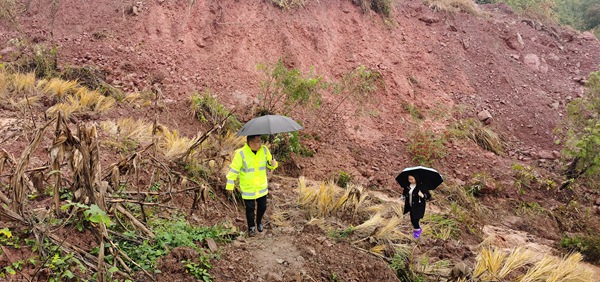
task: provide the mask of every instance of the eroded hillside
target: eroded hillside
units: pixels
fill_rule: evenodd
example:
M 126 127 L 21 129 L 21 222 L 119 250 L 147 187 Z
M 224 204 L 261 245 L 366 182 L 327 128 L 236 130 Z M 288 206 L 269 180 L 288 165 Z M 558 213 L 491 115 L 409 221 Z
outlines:
M 543 183 L 561 183 L 565 161 L 560 159 L 561 144 L 555 129 L 566 116 L 566 103 L 585 94 L 584 84 L 588 74 L 600 68 L 600 42 L 592 35 L 518 16 L 504 5 L 478 6 L 475 14 L 435 12 L 420 1 L 398 1 L 389 19 L 372 11 L 364 12 L 350 1 L 311 1 L 304 7 L 284 11 L 265 1 L 101 1 L 88 6 L 76 1 L 37 1 L 16 2 L 16 11 L 1 20 L 0 53 L 4 65 L 17 64 L 33 54 L 55 52 L 58 71 L 87 66 L 100 70 L 99 77 L 123 93 L 152 93 L 156 99 L 129 105 L 119 99 L 108 112 L 75 114 L 69 121 L 70 126 L 86 121 L 103 122 L 130 117 L 163 124 L 189 138 L 208 129 L 190 109 L 190 96 L 208 91 L 243 121 L 249 120 L 260 101 L 261 83 L 269 79 L 258 66 L 282 61 L 286 67 L 321 76 L 326 83 L 340 83 L 345 75 L 362 66 L 380 75 L 381 81 L 365 100 L 346 99 L 331 88 L 322 89 L 323 103 L 319 110 L 296 108 L 290 115 L 304 125 L 300 141 L 314 156 L 295 154 L 279 171 L 280 176 L 305 176 L 316 181 L 340 177 L 342 172 L 372 192 L 368 206 L 376 206 L 378 201 L 394 203 L 400 189 L 393 179 L 403 167 L 416 165 L 412 148 L 429 146 L 442 154 L 429 160 L 447 179 L 432 207 L 432 213 L 458 222 L 447 238 L 432 235 L 443 231 L 430 229 L 431 236 L 412 255 L 423 255 L 431 245 L 437 261 L 474 263 L 476 245 L 489 235 L 506 236 L 485 225 L 502 225 L 512 232 L 525 232 L 541 245 L 558 244 L 564 232 L 598 231 L 598 226 L 563 223 L 561 217 L 596 222 L 598 191 L 587 190 L 578 207 L 568 205 L 574 194 Z M 335 281 L 334 275 L 345 281 L 392 280 L 393 272 L 385 267 L 391 255 L 382 251 L 387 261 L 365 251 L 383 244 L 387 239 L 375 236 L 373 245 L 358 245 L 339 236 L 345 228 L 362 224 L 374 214 L 363 212 L 356 219 L 340 218 L 328 223 L 307 225 L 308 215 L 294 205 L 298 191 L 296 179 L 274 178 L 277 190 L 273 191 L 272 230 L 256 241 L 239 240 L 225 246 L 221 260 L 217 260 L 212 275 L 217 281 L 317 279 Z M 207 184 L 214 193 L 208 204 L 220 207 L 196 212 L 189 221 L 199 224 L 213 224 L 230 220 L 243 231 L 242 213 L 225 199 L 218 174 Z M 15 107 L 2 105 L 2 148 L 17 158 L 32 138 L 26 134 L 32 127 Z M 495 153 L 456 133 L 471 123 L 499 135 L 503 145 Z M 178 262 L 194 258 L 184 250 L 165 257 L 164 275 L 188 279 Z M 139 148 L 118 151 L 111 147 L 100 147 L 108 153 L 100 158 L 104 168 Z M 28 168 L 47 166 L 47 144 L 38 149 Z M 472 199 L 460 194 L 477 184 L 482 193 Z M 431 133 L 435 146 L 417 142 L 421 132 Z M 37 120 L 41 121 L 50 102 L 41 98 Z M 477 114 L 487 109 L 491 117 L 488 124 L 479 123 Z M 272 252 L 263 260 L 253 252 L 263 247 Z M 259 266 L 241 267 L 246 259 L 261 262 Z M 1 181 L 10 191 L 11 171 Z M 176 203 L 188 207 L 192 199 L 183 197 Z M 151 186 L 155 178 L 140 180 L 141 186 Z M 523 189 L 522 181 L 534 177 L 534 182 Z M 52 206 L 49 198 L 36 207 Z M 398 229 L 411 229 L 405 219 Z M 589 211 L 584 215 L 573 212 L 571 208 Z M 102 138 L 109 136 L 108 130 L 99 130 Z M 392 237 L 392 241 L 409 242 L 404 238 Z M 549 210 L 554 216 L 540 216 Z M 337 254 L 345 266 L 338 266 Z M 430 219 L 431 226 L 441 222 Z M 460 209 L 451 208 L 458 201 Z

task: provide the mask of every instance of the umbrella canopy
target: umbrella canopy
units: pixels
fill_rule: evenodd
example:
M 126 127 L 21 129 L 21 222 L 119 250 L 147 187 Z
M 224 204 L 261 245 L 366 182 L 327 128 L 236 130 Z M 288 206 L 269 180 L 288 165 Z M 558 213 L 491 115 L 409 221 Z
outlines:
M 439 172 L 434 169 L 426 167 L 420 166 L 410 167 L 406 168 L 396 177 L 396 181 L 403 187 L 408 187 L 409 183 L 408 176 L 411 175 L 418 178 L 422 182 L 426 184 L 430 190 L 434 190 L 443 182 L 443 178 Z
M 238 136 L 264 135 L 296 131 L 304 128 L 293 120 L 287 117 L 279 115 L 266 115 L 259 117 L 255 118 L 247 122 L 236 134 Z

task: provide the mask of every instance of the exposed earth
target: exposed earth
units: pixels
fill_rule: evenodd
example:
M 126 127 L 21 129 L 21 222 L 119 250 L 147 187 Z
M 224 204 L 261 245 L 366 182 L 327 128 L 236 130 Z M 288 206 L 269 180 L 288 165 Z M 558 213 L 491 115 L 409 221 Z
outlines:
M 506 5 L 478 5 L 479 14 L 436 12 L 417 0 L 397 1 L 389 20 L 372 11 L 365 13 L 350 0 L 308 1 L 306 7 L 283 10 L 266 1 L 95 1 L 92 5 L 78 1 L 20 0 L 19 11 L 12 19 L 0 18 L 0 59 L 7 64 L 35 51 L 32 46 L 57 46 L 59 68 L 90 66 L 100 69 L 107 82 L 127 93 L 159 89 L 166 107 L 131 107 L 119 104 L 102 116 L 80 117 L 78 121 L 100 121 L 125 117 L 141 118 L 151 122 L 158 112 L 158 122 L 179 130 L 180 134 L 191 137 L 208 129 L 189 112 L 192 93 L 208 91 L 244 121 L 250 120 L 266 76 L 256 65 L 273 64 L 281 58 L 287 67 L 313 72 L 331 83 L 361 65 L 380 73 L 384 83 L 364 105 L 350 99 L 335 107 L 343 98 L 331 91 L 324 91 L 321 111 L 296 110 L 290 115 L 304 125 L 302 144 L 315 152 L 313 157 L 296 155 L 273 174 L 266 231 L 251 239 L 242 235 L 229 244 L 218 245 L 220 258 L 213 260 L 210 273 L 215 281 L 398 281 L 388 261 L 346 240 L 335 240 L 317 224 L 310 224 L 310 216 L 297 205 L 299 175 L 317 182 L 339 177 L 341 171 L 351 175 L 354 182 L 370 189 L 373 202 L 397 202 L 401 191 L 394 178 L 403 167 L 415 165 L 407 151 L 411 132 L 420 129 L 443 135 L 459 119 L 473 118 L 486 109 L 491 116 L 486 127 L 498 133 L 506 144 L 502 155 L 486 151 L 472 141 L 448 138 L 445 155 L 431 164 L 444 174 L 445 184 L 434 192 L 434 201 L 426 209 L 435 215 L 452 212 L 446 202 L 453 199 L 448 187 L 470 185 L 478 175 L 485 175 L 484 193 L 479 199 L 494 222 L 476 222 L 477 231 L 458 230 L 460 239 L 437 240 L 425 226 L 424 237 L 418 241 L 404 240 L 414 256 L 427 255 L 431 264 L 446 259 L 453 264 L 436 270 L 424 270 L 429 280 L 446 279 L 455 263 L 474 264 L 479 244 L 486 238 L 502 249 L 525 245 L 536 252 L 560 255 L 557 244 L 567 231 L 600 230 L 598 224 L 579 229 L 553 219 L 518 213 L 517 203 L 536 203 L 549 210 L 557 211 L 575 197 L 583 209 L 589 209 L 590 222 L 600 222 L 599 191 L 583 188 L 583 192 L 537 189 L 521 193 L 517 190 L 514 164 L 533 167 L 545 178 L 561 184 L 564 166 L 557 128 L 566 116 L 566 103 L 584 95 L 587 74 L 600 69 L 600 43 L 593 35 L 530 19 L 512 12 Z M 226 199 L 222 183 L 211 183 L 215 196 L 187 219 L 195 225 L 210 225 L 228 221 L 241 231 L 245 230 L 244 212 Z M 0 106 L 0 149 L 19 157 L 31 138 L 19 113 Z M 182 269 L 180 261 L 195 256 L 186 249 L 177 249 L 161 259 L 157 281 L 196 281 Z M 30 255 L 32 250 L 3 247 L 0 265 Z M 47 166 L 46 148 L 36 150 L 29 167 Z M 66 241 L 87 246 L 93 245 L 95 235 L 83 233 Z M 52 203 L 50 197 L 30 201 L 34 211 L 42 214 Z M 192 204 L 191 192 L 176 197 L 171 204 L 186 207 Z M 101 160 L 103 168 L 121 158 L 107 149 Z M 404 218 L 398 228 L 410 233 L 410 221 Z M 598 266 L 587 265 L 595 274 L 593 281 L 600 280 Z M 0 226 L 20 227 L 0 217 Z M 9 175 L 1 175 L 2 187 L 8 187 Z M 423 118 L 415 118 L 409 109 L 416 109 Z

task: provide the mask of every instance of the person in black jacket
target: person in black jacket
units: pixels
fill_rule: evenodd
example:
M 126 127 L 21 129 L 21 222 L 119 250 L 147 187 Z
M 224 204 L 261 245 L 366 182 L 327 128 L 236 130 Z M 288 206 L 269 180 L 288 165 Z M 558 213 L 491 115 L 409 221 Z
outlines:
M 424 217 L 425 210 L 426 204 L 426 200 L 430 199 L 431 197 L 428 187 L 415 176 L 409 174 L 408 179 L 409 183 L 408 187 L 403 187 L 403 195 L 405 202 L 404 210 L 404 214 L 410 213 L 411 222 L 414 228 L 413 237 L 417 239 L 421 236 L 422 229 L 419 224 L 420 219 Z

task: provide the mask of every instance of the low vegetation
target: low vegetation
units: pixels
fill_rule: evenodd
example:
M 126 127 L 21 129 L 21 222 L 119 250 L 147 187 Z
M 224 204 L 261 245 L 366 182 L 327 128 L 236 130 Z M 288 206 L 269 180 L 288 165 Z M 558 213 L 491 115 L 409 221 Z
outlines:
M 501 156 L 504 154 L 504 143 L 498 134 L 491 129 L 480 122 L 472 118 L 467 119 L 456 122 L 451 128 L 450 133 L 450 137 L 461 138 L 467 138 L 475 142 L 480 147 L 485 150 L 489 151 Z
M 0 93 L 3 105 L 9 114 L 25 116 L 31 121 L 30 143 L 23 149 L 23 153 L 18 159 L 2 151 L 0 171 L 0 217 L 11 226 L 21 226 L 30 231 L 23 235 L 32 252 L 31 266 L 45 273 L 38 277 L 61 281 L 77 277 L 89 279 L 131 281 L 133 273 L 140 271 L 152 280 L 157 260 L 177 247 L 191 248 L 200 255 L 182 263 L 182 268 L 196 278 L 209 281 L 210 260 L 217 257 L 200 246 L 209 238 L 226 243 L 239 233 L 230 227 L 192 227 L 183 215 L 204 208 L 200 205 L 210 199 L 211 189 L 219 180 L 218 176 L 228 160 L 229 153 L 243 144 L 243 139 L 225 131 L 212 133 L 223 128 L 224 118 L 218 123 L 205 123 L 210 129 L 193 137 L 188 137 L 157 122 L 129 119 L 101 121 L 98 129 L 94 123 L 69 119 L 78 118 L 95 119 L 91 114 L 101 114 L 111 110 L 118 101 L 81 85 L 77 82 L 54 77 L 37 78 L 34 72 L 20 73 L 2 69 L 0 73 Z M 60 237 L 57 231 L 69 229 L 91 237 L 90 246 L 82 247 Z M 14 235 L 20 232 L 19 228 L 0 228 L 0 239 L 5 246 L 19 247 L 23 241 Z M 51 207 L 41 218 L 30 219 L 31 200 L 50 198 Z M 40 146 L 47 146 L 49 154 L 41 156 L 48 165 L 32 170 L 31 156 Z M 0 277 L 9 279 L 24 270 L 25 262 L 17 261 L 0 271 Z M 189 194 L 189 206 L 166 209 L 173 195 Z M 211 114 L 220 107 L 212 100 L 202 110 Z M 100 160 L 108 158 L 117 162 L 101 167 Z M 177 218 L 177 220 L 161 221 L 159 217 Z M 144 177 L 149 183 L 145 185 L 139 181 Z M 48 128 L 55 129 L 50 134 Z
M 568 118 L 564 126 L 565 130 L 565 148 L 564 153 L 571 161 L 569 166 L 566 171 L 567 181 L 563 184 L 561 188 L 565 188 L 571 183 L 581 178 L 585 179 L 588 185 L 596 189 L 600 189 L 600 184 L 598 176 L 600 171 L 600 119 L 597 118 L 600 114 L 600 72 L 594 72 L 589 75 L 586 95 L 580 98 L 575 99 L 567 105 Z
M 600 263 L 600 236 L 596 234 L 592 235 L 586 235 L 566 236 L 561 239 L 560 246 L 564 249 L 571 252 L 579 252 L 584 256 L 584 260 L 588 262 L 596 264 Z
M 430 129 L 422 128 L 418 128 L 409 133 L 407 147 L 408 152 L 411 157 L 411 161 L 420 165 L 429 165 L 434 161 L 443 158 L 446 153 L 445 139 L 443 135 L 436 133 Z
M 256 115 L 277 114 L 288 116 L 296 109 L 313 109 L 317 107 L 321 104 L 321 92 L 326 86 L 322 77 L 315 75 L 312 71 L 305 75 L 299 69 L 289 68 L 285 65 L 283 59 L 279 59 L 274 65 L 262 64 L 258 65 L 259 70 L 263 71 L 266 77 L 261 83 L 261 92 L 258 97 L 259 103 L 258 107 L 255 111 Z
M 478 15 L 481 13 L 479 9 L 473 0 L 424 0 L 425 4 L 435 11 L 444 12 L 454 13 L 463 12 L 468 13 L 474 15 Z
M 496 248 L 491 248 L 483 247 L 477 257 L 477 262 L 472 275 L 479 281 L 498 281 L 507 278 L 512 272 L 517 271 L 522 272 L 526 270 L 525 274 L 519 277 L 516 281 L 524 282 L 539 281 L 591 281 L 592 277 L 592 273 L 589 269 L 581 268 L 580 263 L 583 257 L 578 252 L 567 256 L 561 259 L 550 255 L 545 255 L 540 259 L 536 259 L 534 252 L 521 248 L 514 249 L 508 253 Z

